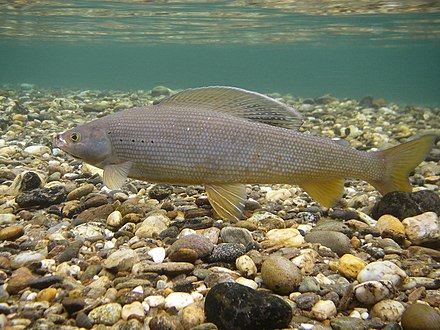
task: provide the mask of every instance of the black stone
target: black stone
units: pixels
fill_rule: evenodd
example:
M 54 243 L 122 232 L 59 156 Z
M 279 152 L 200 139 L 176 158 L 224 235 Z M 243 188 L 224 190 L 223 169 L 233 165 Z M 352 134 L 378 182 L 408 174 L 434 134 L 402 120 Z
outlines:
M 262 330 L 282 328 L 287 328 L 292 317 L 292 310 L 290 305 L 281 298 L 275 295 L 260 291 L 232 282 L 216 284 L 207 294 L 204 307 L 207 321 L 216 324 L 220 330 L 251 330 L 258 329 Z
M 347 209 L 335 209 L 328 215 L 333 219 L 350 220 L 352 219 L 359 220 L 359 216 L 357 212 L 353 210 Z
M 63 276 L 57 275 L 52 275 L 50 276 L 45 276 L 38 278 L 33 279 L 29 281 L 29 286 L 32 288 L 38 289 L 42 289 L 47 288 L 54 284 L 60 283 L 64 280 Z
M 51 205 L 62 203 L 66 198 L 66 192 L 64 186 L 53 186 L 55 187 L 35 189 L 30 191 L 25 191 L 17 196 L 15 200 L 20 208 L 43 208 L 48 207 Z
M 90 329 L 93 327 L 93 324 L 88 316 L 83 312 L 79 312 L 76 317 L 75 321 L 76 325 L 77 326 L 81 328 Z
M 30 171 L 25 173 L 24 174 L 20 183 L 20 191 L 29 191 L 40 187 L 42 183 L 42 182 L 39 176 L 34 172 Z
M 171 195 L 173 191 L 173 187 L 171 185 L 165 184 L 156 184 L 150 189 L 148 193 L 150 198 L 154 199 L 159 200 L 159 201 L 164 199 Z
M 208 258 L 208 262 L 235 262 L 236 258 L 246 253 L 246 249 L 244 245 L 237 243 L 224 243 L 215 246 Z
M 374 206 L 372 210 L 372 217 L 375 219 L 379 219 L 382 215 L 387 214 L 393 215 L 401 220 L 406 219 L 404 218 L 415 216 L 422 213 L 432 211 L 440 215 L 440 198 L 435 192 L 428 190 L 421 190 L 413 193 L 401 192 L 392 192 L 387 194 L 378 202 Z
M 62 304 L 65 310 L 70 314 L 76 313 L 77 312 L 83 309 L 86 305 L 86 303 L 84 299 L 82 298 L 65 298 L 64 300 L 63 298 Z

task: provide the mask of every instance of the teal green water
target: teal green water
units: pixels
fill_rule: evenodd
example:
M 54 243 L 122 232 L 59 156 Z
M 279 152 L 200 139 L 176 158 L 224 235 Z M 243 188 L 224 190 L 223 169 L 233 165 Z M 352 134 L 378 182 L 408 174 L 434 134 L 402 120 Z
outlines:
M 368 95 L 399 103 L 423 105 L 440 105 L 440 15 L 436 13 L 361 15 L 312 15 L 269 8 L 220 6 L 226 2 L 190 2 L 178 5 L 156 4 L 146 8 L 144 4 L 129 2 L 97 2 L 94 8 L 88 2 L 79 1 L 77 5 L 69 4 L 77 11 L 70 12 L 61 5 L 51 12 L 43 7 L 22 8 L 18 15 L 16 8 L 4 7 L 0 14 L 0 84 L 32 83 L 40 87 L 91 89 L 148 89 L 158 85 L 165 85 L 173 89 L 211 85 L 230 85 L 263 92 L 290 93 L 297 97 L 316 97 L 326 93 L 341 98 L 360 98 Z M 85 15 L 90 9 L 94 15 Z

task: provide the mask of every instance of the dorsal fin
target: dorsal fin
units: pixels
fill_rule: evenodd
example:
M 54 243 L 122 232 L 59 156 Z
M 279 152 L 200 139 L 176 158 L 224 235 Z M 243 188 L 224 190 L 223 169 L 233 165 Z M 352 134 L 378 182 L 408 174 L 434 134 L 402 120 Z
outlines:
M 262 94 L 257 93 L 234 87 L 216 86 L 184 90 L 161 101 L 158 105 L 169 105 L 178 106 L 183 108 L 188 107 L 195 109 L 209 110 L 226 113 L 231 115 L 266 124 L 291 129 L 298 129 L 302 123 L 302 117 L 294 108 L 288 105 Z

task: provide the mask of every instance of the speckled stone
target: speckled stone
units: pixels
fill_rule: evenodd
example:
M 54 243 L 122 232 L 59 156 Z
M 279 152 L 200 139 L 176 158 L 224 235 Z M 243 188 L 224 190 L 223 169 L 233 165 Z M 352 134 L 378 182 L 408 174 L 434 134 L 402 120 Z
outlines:
M 116 303 L 110 303 L 94 308 L 88 315 L 89 319 L 90 317 L 91 322 L 95 324 L 114 325 L 121 317 L 122 308 L 120 304 Z
M 235 283 L 221 283 L 213 287 L 208 293 L 205 300 L 205 314 L 208 321 L 217 325 L 219 329 L 238 330 L 271 329 L 287 327 L 292 317 L 292 311 L 290 305 L 278 296 L 269 294 L 265 292 L 254 290 L 245 286 Z
M 405 309 L 401 302 L 394 300 L 386 299 L 379 302 L 374 305 L 371 311 L 371 315 L 377 317 L 386 322 L 394 322 L 398 321 L 401 317 Z
M 234 262 L 238 257 L 243 255 L 246 253 L 246 249 L 244 245 L 237 243 L 222 243 L 215 246 L 214 247 L 208 259 L 211 262 Z
M 299 285 L 302 279 L 301 271 L 291 261 L 286 258 L 279 256 L 273 255 L 266 259 L 263 263 L 261 269 L 261 275 L 263 279 L 264 284 L 270 289 L 279 294 L 288 294 L 294 291 Z
M 422 214 L 412 217 L 405 218 L 402 222 L 405 228 L 405 232 L 408 238 L 413 244 L 418 245 L 424 245 L 438 249 L 440 246 L 440 221 L 438 215 L 434 212 L 427 212 Z

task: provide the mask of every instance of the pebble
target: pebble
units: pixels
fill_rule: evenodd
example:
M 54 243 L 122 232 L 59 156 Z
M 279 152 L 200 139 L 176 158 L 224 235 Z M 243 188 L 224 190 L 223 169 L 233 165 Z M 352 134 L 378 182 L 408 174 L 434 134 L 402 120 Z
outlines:
M 0 232 L 0 239 L 1 241 L 8 240 L 13 240 L 18 238 L 24 234 L 24 229 L 23 225 L 14 225 L 1 229 Z
M 70 192 L 69 193 L 66 198 L 67 201 L 75 200 L 79 200 L 82 197 L 87 195 L 93 191 L 95 187 L 94 186 L 93 184 L 85 184 L 75 189 Z
M 23 289 L 29 286 L 29 282 L 35 277 L 29 269 L 25 267 L 21 267 L 14 271 L 8 280 L 6 284 L 6 290 L 10 295 L 16 294 Z
M 350 278 L 357 278 L 357 277 L 359 273 L 367 264 L 366 262 L 359 258 L 351 254 L 344 254 L 339 260 L 339 269 L 338 269 L 341 274 Z
M 439 329 L 440 321 L 440 312 L 432 307 L 428 305 L 419 303 L 414 304 L 410 305 L 406 308 L 401 317 L 401 323 L 403 330 L 421 330 L 419 329 L 428 330 L 435 330 Z
M 267 240 L 263 242 L 264 247 L 269 247 L 277 245 L 283 245 L 287 247 L 298 247 L 304 243 L 304 238 L 298 230 L 293 228 L 288 228 L 284 229 L 273 229 L 266 233 L 266 238 Z
M 394 292 L 393 284 L 391 281 L 381 280 L 383 281 L 367 281 L 357 285 L 353 289 L 354 295 L 358 301 L 366 305 L 372 305 L 386 298 L 391 296 Z
M 51 205 L 58 204 L 64 201 L 66 197 L 65 187 L 59 185 L 49 188 L 41 188 L 23 192 L 16 197 L 15 200 L 19 207 L 24 209 L 31 208 L 41 208 L 48 207 Z
M 108 256 L 106 260 L 103 261 L 103 266 L 108 269 L 114 269 L 118 271 L 130 271 L 135 264 L 139 262 L 139 258 L 138 254 L 134 251 L 130 249 L 122 249 L 114 252 Z
M 162 247 L 157 247 L 150 250 L 149 250 L 147 254 L 152 258 L 155 263 L 161 263 L 164 261 L 166 254 L 166 252 L 164 248 Z
M 437 214 L 433 212 L 428 212 L 412 217 L 405 218 L 402 223 L 405 227 L 405 232 L 408 238 L 413 244 L 418 245 L 431 245 L 435 248 L 440 248 L 440 222 L 439 218 Z
M 194 300 L 191 294 L 184 292 L 173 292 L 168 295 L 165 299 L 165 308 L 174 308 L 179 311 L 188 306 L 194 303 Z
M 136 230 L 135 235 L 140 238 L 153 238 L 158 237 L 161 232 L 168 228 L 169 220 L 166 216 L 158 214 L 159 215 L 152 215 L 146 218 L 142 223 L 140 227 Z
M 37 262 L 42 260 L 45 259 L 45 254 L 42 253 L 38 251 L 25 251 L 20 253 L 19 253 L 11 257 L 11 267 L 15 269 L 20 268 L 20 267 L 29 265 L 29 264 Z
M 237 258 L 235 262 L 237 270 L 244 276 L 248 278 L 253 278 L 257 273 L 257 268 L 254 261 L 247 255 L 242 255 Z
M 225 227 L 221 229 L 220 235 L 224 243 L 238 243 L 243 245 L 246 246 L 250 243 L 254 242 L 253 241 L 252 235 L 250 231 L 244 228 L 232 227 L 228 226 L 230 227 Z
M 109 214 L 106 220 L 106 224 L 109 226 L 113 227 L 118 228 L 123 225 L 123 219 L 122 215 L 120 211 L 116 210 Z
M 180 250 L 185 249 L 194 251 L 194 255 L 196 258 L 203 258 L 209 255 L 215 246 L 206 238 L 200 235 L 196 234 L 192 234 L 190 235 L 184 236 L 180 238 L 176 241 L 168 248 L 167 252 L 169 256 L 172 261 L 183 261 L 186 259 L 181 257 L 183 256 L 177 252 Z M 193 262 L 194 260 L 189 259 Z
M 37 295 L 37 301 L 46 301 L 50 302 L 54 300 L 57 293 L 57 289 L 55 288 L 48 288 L 41 290 Z
M 141 263 L 134 265 L 132 271 L 134 274 L 143 273 L 153 273 L 164 274 L 172 276 L 175 276 L 179 274 L 185 274 L 189 273 L 193 271 L 195 267 L 192 263 L 182 262 L 166 262 L 168 263 L 152 264 Z
M 120 320 L 121 316 L 122 308 L 120 304 L 116 303 L 108 303 L 97 307 L 91 310 L 88 316 L 91 322 L 95 324 L 101 324 L 110 326 L 113 325 Z
M 376 227 L 379 231 L 380 235 L 384 238 L 390 237 L 398 242 L 402 242 L 405 237 L 405 230 L 404 226 L 401 221 L 397 218 L 391 215 L 386 214 L 381 216 L 376 223 Z
M 380 301 L 373 306 L 371 312 L 371 316 L 380 318 L 382 320 L 388 322 L 397 322 L 401 317 L 405 309 L 405 308 L 401 302 L 394 300 L 387 299 Z
M 314 243 L 318 243 L 322 245 L 327 247 L 340 256 L 350 253 L 351 249 L 351 244 L 350 240 L 347 236 L 340 232 L 332 231 L 321 230 L 319 231 L 313 231 L 305 235 L 305 241 L 307 242 Z
M 192 305 L 187 306 L 182 309 L 182 326 L 186 329 L 194 329 L 194 327 L 201 325 L 204 321 L 205 319 L 204 310 L 200 307 L 194 304 L 190 304 Z
M 138 320 L 143 321 L 145 317 L 145 313 L 143 305 L 138 301 L 132 302 L 134 303 L 124 305 L 122 308 L 121 313 L 121 318 L 124 320 L 128 320 L 133 318 Z
M 24 152 L 28 153 L 35 156 L 41 156 L 45 154 L 49 154 L 51 153 L 51 149 L 49 147 L 42 145 L 35 145 L 33 146 L 29 146 L 24 149 Z
M 215 246 L 212 251 L 208 258 L 209 262 L 234 262 L 238 257 L 243 255 L 246 253 L 246 249 L 244 245 L 237 243 L 222 243 Z
M 270 289 L 276 293 L 281 294 L 288 294 L 294 291 L 299 285 L 302 279 L 302 275 L 300 270 L 288 259 L 281 256 L 274 255 L 267 258 L 263 263 L 261 269 L 261 275 L 263 279 L 264 284 Z
M 335 318 L 330 321 L 331 328 L 334 330 L 354 330 L 352 329 L 361 330 L 368 330 L 369 328 L 368 323 L 365 321 L 359 318 L 352 317 L 346 316 L 340 316 Z
M 358 273 L 357 280 L 361 283 L 369 281 L 375 281 L 388 280 L 392 282 L 394 286 L 398 287 L 401 286 L 407 275 L 403 270 L 396 265 L 390 261 L 377 261 L 369 264 L 363 269 Z
M 324 321 L 323 320 L 334 318 L 333 317 L 337 314 L 337 310 L 335 305 L 333 301 L 329 300 L 320 300 L 312 307 L 311 311 L 312 315 L 318 320 Z
M 292 317 L 292 310 L 289 304 L 279 297 L 262 291 L 255 290 L 239 284 L 230 282 L 228 283 L 221 283 L 211 288 L 206 296 L 204 308 L 207 321 L 215 324 L 221 329 L 264 329 L 287 328 Z
M 0 214 L 0 225 L 4 225 L 13 223 L 17 220 L 17 216 L 13 214 Z

